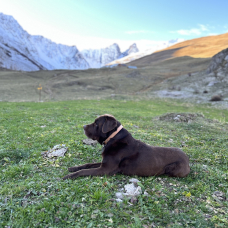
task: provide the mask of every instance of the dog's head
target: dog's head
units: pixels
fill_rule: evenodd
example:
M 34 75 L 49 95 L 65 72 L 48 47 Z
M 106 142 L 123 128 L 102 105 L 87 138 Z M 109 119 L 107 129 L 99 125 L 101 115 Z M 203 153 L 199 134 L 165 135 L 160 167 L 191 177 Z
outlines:
M 95 120 L 92 124 L 90 124 L 83 126 L 85 133 L 86 136 L 91 139 L 96 140 L 101 144 L 121 125 L 120 122 L 117 121 L 114 116 L 107 114 L 100 116 L 97 118 Z

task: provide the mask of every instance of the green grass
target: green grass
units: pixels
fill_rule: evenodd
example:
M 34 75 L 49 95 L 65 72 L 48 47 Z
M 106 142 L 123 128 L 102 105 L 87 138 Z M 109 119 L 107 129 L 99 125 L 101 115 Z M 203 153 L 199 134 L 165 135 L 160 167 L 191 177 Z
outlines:
M 76 101 L 37 103 L 0 103 L 0 227 L 120 227 L 228 227 L 228 150 L 228 111 L 216 109 L 208 106 L 189 104 L 171 100 L 143 100 L 137 101 L 115 100 L 80 100 Z M 78 165 L 90 162 L 99 162 L 101 158 L 101 146 L 93 147 L 82 144 L 82 140 L 86 138 L 83 132 L 82 126 L 92 122 L 99 114 L 112 113 L 134 137 L 152 145 L 181 147 L 190 157 L 191 172 L 187 178 L 169 178 L 165 176 L 155 177 L 137 177 L 141 182 L 142 189 L 148 192 L 148 196 L 141 194 L 133 205 L 127 199 L 120 203 L 115 202 L 115 193 L 126 184 L 128 184 L 130 177 L 121 175 L 98 177 L 82 177 L 75 180 L 69 180 L 63 181 L 61 178 L 68 173 L 67 168 L 74 165 Z M 203 114 L 206 118 L 200 118 L 190 123 L 180 123 L 169 121 L 160 121 L 157 117 L 170 112 L 181 113 L 185 112 Z M 41 152 L 45 151 L 57 144 L 66 144 L 69 148 L 64 157 L 56 159 L 49 159 L 41 157 Z M 222 192 L 222 197 L 216 197 L 216 191 Z

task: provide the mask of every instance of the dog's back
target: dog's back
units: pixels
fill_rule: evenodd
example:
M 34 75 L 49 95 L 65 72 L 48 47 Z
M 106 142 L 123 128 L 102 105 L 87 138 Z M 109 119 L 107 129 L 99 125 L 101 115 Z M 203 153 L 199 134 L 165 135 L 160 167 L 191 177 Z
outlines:
M 184 177 L 188 175 L 190 171 L 189 163 L 189 159 L 185 153 L 181 149 L 172 147 L 156 147 L 150 146 L 136 139 L 132 138 L 125 149 L 125 156 L 120 163 L 119 167 L 120 167 L 122 173 L 128 175 L 148 176 L 165 174 L 170 176 L 179 177 Z

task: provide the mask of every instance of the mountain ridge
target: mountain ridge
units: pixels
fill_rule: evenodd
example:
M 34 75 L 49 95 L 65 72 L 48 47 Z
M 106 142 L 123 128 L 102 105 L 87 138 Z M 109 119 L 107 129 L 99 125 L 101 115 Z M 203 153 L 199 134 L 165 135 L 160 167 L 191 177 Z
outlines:
M 178 39 L 172 39 L 162 43 L 163 44 L 158 45 L 153 48 L 150 48 L 142 51 L 134 52 L 136 53 L 131 52 L 130 54 L 117 59 L 118 60 L 114 60 L 114 61 L 107 64 L 108 65 L 124 64 L 129 63 L 138 59 L 140 59 L 152 54 L 157 51 L 159 50 L 159 51 L 163 49 L 173 45 L 175 44 L 183 41 L 183 39 L 182 39 L 176 38 Z
M 1 56 L 0 58 L 1 66 L 9 69 L 29 71 L 44 70 L 46 69 L 51 70 L 58 68 L 69 69 L 84 69 L 89 67 L 88 63 L 84 60 L 76 46 L 69 46 L 55 43 L 48 39 L 37 35 L 33 36 L 23 29 L 17 21 L 11 16 L 0 13 L 0 52 Z
M 15 70 L 32 71 L 43 70 L 66 69 L 72 70 L 73 69 L 78 69 L 82 70 L 90 68 L 99 68 L 112 61 L 118 58 L 121 54 L 118 44 L 114 44 L 106 48 L 97 50 L 87 50 L 80 52 L 76 46 L 69 46 L 61 44 L 58 44 L 42 36 L 36 35 L 31 35 L 26 31 L 22 27 L 12 16 L 0 13 L 0 67 Z

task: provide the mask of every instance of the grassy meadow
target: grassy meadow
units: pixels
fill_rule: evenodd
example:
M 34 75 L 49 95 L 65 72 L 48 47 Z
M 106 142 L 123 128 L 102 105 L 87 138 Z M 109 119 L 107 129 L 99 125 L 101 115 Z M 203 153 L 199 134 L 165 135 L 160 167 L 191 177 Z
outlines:
M 210 59 L 196 59 L 189 57 L 181 57 L 153 63 L 157 58 L 148 56 L 136 62 L 137 69 L 129 69 L 123 66 L 122 67 L 80 70 L 64 70 L 42 71 L 27 72 L 7 70 L 4 71 L 0 69 L 0 101 L 7 102 L 37 102 L 41 100 L 45 102 L 70 100 L 91 99 L 109 99 L 115 96 L 135 96 L 135 95 L 147 97 L 155 96 L 153 91 L 164 90 L 172 90 L 176 87 L 184 89 L 184 87 L 194 91 L 194 85 L 198 85 L 199 79 L 204 80 L 203 76 L 197 74 L 191 78 L 187 76 L 189 72 L 193 73 L 205 70 L 208 66 Z M 206 96 L 203 92 L 204 88 L 200 84 L 199 93 L 199 98 Z M 214 93 L 213 88 L 211 88 L 208 94 L 210 97 Z M 164 60 L 167 56 L 163 53 L 160 57 Z M 228 87 L 223 82 L 223 90 Z M 42 91 L 37 89 L 42 86 Z
M 228 110 L 213 108 L 209 105 L 195 105 L 172 100 L 112 100 L 84 100 L 36 103 L 32 102 L 11 103 L 7 102 L 0 102 L 0 213 L 0 227 L 86 227 L 130 227 L 134 228 L 143 227 L 228 227 Z M 82 126 L 92 122 L 97 116 L 106 113 L 114 115 L 133 136 L 151 145 L 175 147 L 181 148 L 190 158 L 191 173 L 185 178 L 170 178 L 165 176 L 153 177 L 134 177 L 141 181 L 142 191 L 146 191 L 148 195 L 141 194 L 134 202 L 125 199 L 121 204 L 116 201 L 115 193 L 128 184 L 131 177 L 121 175 L 97 177 L 81 177 L 77 179 L 63 181 L 62 177 L 68 174 L 68 167 L 101 160 L 101 145 L 94 146 L 83 145 L 82 140 L 86 138 Z M 69 148 L 64 157 L 49 159 L 44 157 L 40 154 L 58 144 L 64 144 Z M 171 119 L 164 117 L 165 113 L 198 113 L 204 115 L 196 118 L 189 122 L 176 122 Z M 158 117 L 163 115 L 163 121 Z

